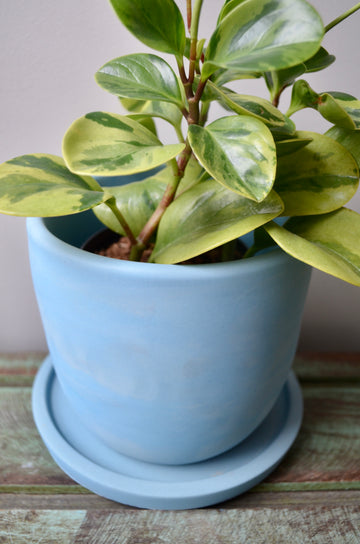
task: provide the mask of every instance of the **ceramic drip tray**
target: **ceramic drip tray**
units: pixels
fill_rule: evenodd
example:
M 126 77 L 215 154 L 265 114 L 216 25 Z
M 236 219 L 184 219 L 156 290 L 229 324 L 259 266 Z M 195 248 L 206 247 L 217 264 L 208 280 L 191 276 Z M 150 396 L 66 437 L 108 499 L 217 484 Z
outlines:
M 33 411 L 35 421 L 41 436 L 55 461 L 68 475 L 80 484 L 101 496 L 132 506 L 159 509 L 186 509 L 203 507 L 218 503 L 239 495 L 263 480 L 279 463 L 296 438 L 302 419 L 303 407 L 301 391 L 295 375 L 291 374 L 271 412 L 256 430 L 244 441 L 236 447 L 223 454 L 203 462 L 187 465 L 168 466 L 142 462 L 117 453 L 103 444 L 78 422 L 61 389 L 53 369 L 50 357 L 48 357 L 37 374 L 33 389 Z

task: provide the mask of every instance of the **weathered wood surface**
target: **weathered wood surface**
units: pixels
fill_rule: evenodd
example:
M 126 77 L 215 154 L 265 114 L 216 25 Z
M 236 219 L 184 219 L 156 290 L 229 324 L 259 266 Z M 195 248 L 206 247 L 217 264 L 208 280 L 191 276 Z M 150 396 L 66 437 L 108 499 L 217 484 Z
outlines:
M 312 543 L 319 544 L 337 543 L 356 544 L 360 539 L 360 355 L 327 356 L 312 354 L 297 356 L 295 368 L 301 379 L 305 404 L 305 417 L 298 439 L 278 469 L 264 482 L 248 493 L 215 507 L 182 512 L 148 511 L 129 507 L 95 496 L 71 480 L 53 462 L 36 431 L 31 414 L 31 382 L 42 359 L 43 354 L 33 354 L 26 356 L 0 357 L 0 543 L 36 543 L 153 544 L 157 543 L 252 544 Z

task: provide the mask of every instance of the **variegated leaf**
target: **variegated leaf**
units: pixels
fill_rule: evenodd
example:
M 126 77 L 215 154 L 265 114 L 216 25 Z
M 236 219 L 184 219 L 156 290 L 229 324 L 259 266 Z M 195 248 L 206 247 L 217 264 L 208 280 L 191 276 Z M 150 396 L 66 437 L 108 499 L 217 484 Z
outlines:
M 296 137 L 296 128 L 295 124 L 289 117 L 285 116 L 285 125 L 281 126 L 273 126 L 269 127 L 273 137 L 276 142 L 282 140 Z
M 171 53 L 177 55 L 183 55 L 185 47 L 185 28 L 182 16 L 179 9 L 173 0 L 110 0 L 113 7 L 117 15 L 124 25 L 131 32 L 141 41 L 153 49 L 167 53 Z
M 183 107 L 182 97 L 178 81 L 174 72 L 167 62 L 156 55 L 148 54 L 132 54 L 112 60 L 99 69 L 95 76 L 97 83 L 107 91 L 120 97 L 141 100 L 163 101 L 173 103 L 177 105 L 181 108 Z
M 347 129 L 360 129 L 360 101 L 354 97 L 345 93 L 334 92 L 318 94 L 313 90 L 307 82 L 303 80 L 298 80 L 293 87 L 290 107 L 287 113 L 289 115 L 304 108 L 309 107 L 317 110 L 326 120 L 340 127 Z
M 294 153 L 280 157 L 278 161 L 278 169 L 274 187 L 285 203 L 284 216 L 294 216 L 321 214 L 329 212 L 341 207 L 352 198 L 357 189 L 359 181 L 359 170 L 353 157 L 344 147 L 326 136 L 311 132 L 301 132 L 297 133 L 299 138 L 313 139 L 308 145 Z
M 274 106 L 267 100 L 260 97 L 238 94 L 218 87 L 210 82 L 208 84 L 213 92 L 218 98 L 221 104 L 225 107 L 240 115 L 250 115 L 260 120 L 268 126 L 284 127 L 286 123 L 286 119 L 279 109 Z
M 331 92 L 325 93 L 331 97 L 343 111 L 345 111 L 347 115 L 351 120 L 353 127 L 342 125 L 335 120 L 327 119 L 335 124 L 347 128 L 360 129 L 360 101 L 351 95 L 346 93 L 338 92 Z M 318 110 L 322 113 L 321 109 L 321 103 Z
M 185 191 L 192 187 L 200 181 L 207 173 L 202 167 L 195 157 L 192 155 L 186 167 L 184 175 L 179 184 L 177 190 L 176 195 L 178 196 Z M 207 180 L 209 176 L 211 176 L 207 175 Z
M 248 198 L 258 201 L 262 201 L 271 190 L 274 180 L 276 168 L 276 154 L 274 141 L 269 130 L 262 122 L 255 118 L 244 115 L 240 116 L 231 116 L 218 119 L 204 128 L 197 125 L 190 125 L 188 135 L 191 147 L 198 160 L 214 179 L 228 188 Z
M 200 183 L 184 193 L 168 207 L 160 222 L 155 247 L 152 254 L 151 260 L 158 263 L 172 264 L 186 260 L 237 238 L 278 216 L 283 208 L 281 200 L 274 192 L 270 193 L 266 199 L 259 203 L 247 199 L 231 191 L 211 179 Z
M 309 59 L 304 62 L 306 68 L 306 72 L 308 73 L 320 71 L 326 68 L 336 61 L 336 59 L 334 55 L 329 54 L 323 47 L 320 47 L 318 51 Z
M 115 197 L 117 205 L 135 237 L 138 236 L 144 226 L 156 208 L 164 193 L 167 185 L 166 179 L 164 177 L 164 172 L 162 172 L 142 181 L 135 182 L 117 187 L 111 187 L 111 192 Z M 124 234 L 119 223 L 107 205 L 100 205 L 95 208 L 94 212 L 101 222 L 105 224 L 110 229 L 120 234 Z M 168 175 L 172 174 L 171 170 L 167 170 Z
M 203 70 L 203 79 L 209 76 L 219 68 L 249 72 L 266 72 L 291 67 L 306 60 L 316 53 L 321 43 L 324 33 L 324 29 L 320 16 L 313 7 L 303 0 L 249 0 L 241 3 L 224 18 L 216 29 L 209 42 L 206 52 Z
M 283 140 L 276 142 L 276 146 L 277 156 L 279 157 L 297 152 L 298 151 L 309 144 L 312 140 L 312 138 L 291 138 L 293 139 Z
M 156 137 L 157 135 L 157 131 L 156 126 L 154 121 L 152 117 L 141 115 L 143 114 L 131 114 L 127 116 L 127 117 L 135 121 L 140 124 L 155 135 Z
M 294 257 L 312 266 L 352 284 L 360 286 L 360 215 L 354 211 L 343 208 L 332 213 L 316 216 L 292 218 L 282 227 L 273 222 L 263 226 L 268 233 L 282 249 Z
M 348 130 L 338 127 L 333 127 L 328 131 L 327 131 L 326 135 L 337 141 L 349 151 L 357 162 L 357 163 L 360 170 L 360 131 Z
M 165 163 L 180 153 L 184 148 L 184 144 L 175 144 L 163 146 L 154 134 L 139 123 L 126 116 L 101 112 L 94 112 L 86 115 L 75 121 L 70 127 L 65 135 L 63 142 L 63 154 L 68 167 L 76 173 L 103 176 L 125 175 L 145 171 Z
M 95 180 L 89 177 L 81 177 L 69 171 L 61 158 L 53 155 L 41 154 L 19 156 L 0 165 L 0 212 L 11 215 L 47 217 L 74 214 L 91 208 L 108 199 L 111 195 L 105 193 Z
M 292 90 L 291 101 L 290 106 L 287 112 L 288 116 L 307 107 L 316 108 L 319 96 L 310 86 L 305 80 L 299 80 L 294 83 Z
M 182 114 L 178 107 L 171 103 L 158 101 L 143 101 L 131 99 L 121 99 L 121 105 L 130 112 L 133 112 L 144 116 L 155 117 L 163 119 L 176 127 L 181 126 Z
M 301 63 L 291 67 L 276 71 L 271 72 L 267 72 L 264 74 L 265 80 L 270 91 L 271 97 L 273 100 L 286 87 L 293 84 L 300 75 L 310 72 L 316 72 L 324 69 L 330 65 L 335 61 L 335 57 L 331 55 L 321 46 L 320 49 L 309 59 Z
M 218 24 L 232 11 L 246 0 L 226 0 L 220 12 L 218 19 Z

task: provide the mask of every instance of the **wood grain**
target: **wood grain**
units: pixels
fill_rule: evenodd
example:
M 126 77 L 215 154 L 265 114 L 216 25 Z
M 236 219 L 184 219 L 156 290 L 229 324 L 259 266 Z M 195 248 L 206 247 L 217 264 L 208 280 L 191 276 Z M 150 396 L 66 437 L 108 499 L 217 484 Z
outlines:
M 280 509 L 266 508 L 229 509 L 210 509 L 176 512 L 136 510 L 122 510 L 115 512 L 100 510 L 3 510 L 0 514 L 0 543 L 16 542 L 17 544 L 39 542 L 62 544 L 77 544 L 86 542 L 88 544 L 152 544 L 156 543 L 171 544 L 286 544 L 290 543 L 295 544 L 354 544 L 359 541 L 360 506 L 343 505 L 324 507 L 311 504 L 301 509 L 285 507 Z
M 89 543 L 94 544 L 304 544 L 358 544 L 360 538 L 360 354 L 304 354 L 296 356 L 295 367 L 301 380 L 305 406 L 304 421 L 298 437 L 290 451 L 278 468 L 267 480 L 251 491 L 215 507 L 183 512 L 150 511 L 133 508 L 98 497 L 76 484 L 60 470 L 52 460 L 36 430 L 31 413 L 31 382 L 45 354 L 0 356 L 0 544 L 46 543 L 67 544 Z
M 360 441 L 360 389 L 349 387 L 332 387 L 306 386 L 303 390 L 305 405 L 305 413 L 302 428 L 294 445 L 278 469 L 268 478 L 267 482 L 321 482 L 360 481 L 360 465 L 359 461 Z M 52 461 L 34 425 L 31 410 L 31 391 L 27 388 L 1 387 L 0 392 L 0 444 L 1 458 L 0 485 L 24 484 L 29 485 L 64 485 L 74 483 Z

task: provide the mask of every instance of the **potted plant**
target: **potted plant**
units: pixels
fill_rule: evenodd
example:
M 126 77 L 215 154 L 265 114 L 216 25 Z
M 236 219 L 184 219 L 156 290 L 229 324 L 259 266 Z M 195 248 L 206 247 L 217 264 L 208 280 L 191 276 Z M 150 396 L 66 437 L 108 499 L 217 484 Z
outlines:
M 311 266 L 360 286 L 360 215 L 344 206 L 356 192 L 359 180 L 360 101 L 345 93 L 316 91 L 303 79 L 307 73 L 324 69 L 335 60 L 321 45 L 325 32 L 360 8 L 359 3 L 325 27 L 315 9 L 305 0 L 226 0 L 219 12 L 216 29 L 207 41 L 197 34 L 203 0 L 186 1 L 187 26 L 174 0 L 111 0 L 114 10 L 127 29 L 158 52 L 173 55 L 174 68 L 158 54 L 134 54 L 113 59 L 100 68 L 95 77 L 100 86 L 117 96 L 130 114 L 92 112 L 75 121 L 64 135 L 63 158 L 43 154 L 25 155 L 0 165 L 0 212 L 36 218 L 28 219 L 29 248 L 34 284 L 51 354 L 38 374 L 33 397 L 34 417 L 45 443 L 60 466 L 82 484 L 107 497 L 138 506 L 172 508 L 204 506 L 234 496 L 264 478 L 280 460 L 296 436 L 301 418 L 301 398 L 296 380 L 289 372 L 296 347 Z M 310 106 L 334 125 L 326 135 L 296 130 L 291 114 Z M 117 235 L 98 250 L 121 253 L 118 260 L 81 249 L 84 242 L 103 225 Z M 230 86 L 245 78 L 265 78 L 271 100 L 236 93 Z M 171 124 L 178 141 L 164 145 L 157 136 L 154 121 L 158 117 Z M 285 114 L 279 107 L 281 94 L 292 86 L 291 105 Z M 224 115 L 209 123 L 209 109 L 215 101 L 224 106 Z

